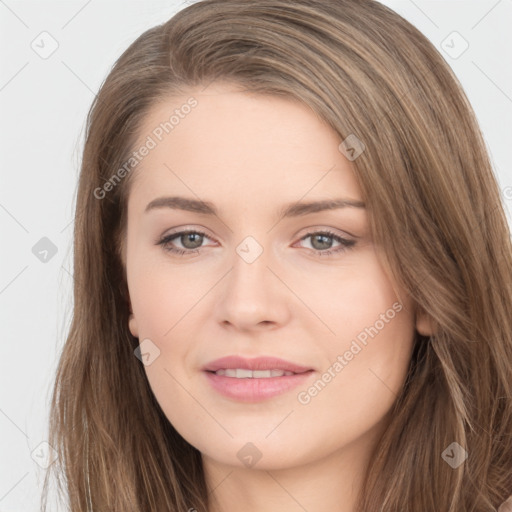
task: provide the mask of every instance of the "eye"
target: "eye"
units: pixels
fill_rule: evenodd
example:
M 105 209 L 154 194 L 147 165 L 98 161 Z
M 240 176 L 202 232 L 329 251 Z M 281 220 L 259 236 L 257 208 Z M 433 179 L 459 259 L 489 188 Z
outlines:
M 181 231 L 164 237 L 157 243 L 160 245 L 168 252 L 183 255 L 187 253 L 198 253 L 205 238 L 209 238 L 206 233 L 195 230 L 188 230 L 186 231 Z M 183 248 L 178 247 L 174 247 L 170 244 L 175 240 L 177 240 L 182 244 Z
M 322 230 L 324 231 L 311 232 L 302 237 L 300 241 L 310 238 L 311 249 L 316 252 L 320 256 L 329 255 L 342 252 L 348 250 L 356 245 L 356 241 L 342 237 L 328 230 Z M 338 242 L 339 246 L 336 249 L 332 250 L 333 241 Z

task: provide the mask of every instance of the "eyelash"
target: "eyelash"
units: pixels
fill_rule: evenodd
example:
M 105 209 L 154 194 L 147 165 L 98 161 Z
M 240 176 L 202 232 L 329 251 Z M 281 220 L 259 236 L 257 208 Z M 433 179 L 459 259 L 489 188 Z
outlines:
M 326 235 L 341 244 L 339 248 L 333 250 L 331 249 L 327 249 L 322 251 L 311 249 L 313 251 L 319 256 L 330 256 L 330 255 L 343 252 L 353 247 L 356 243 L 355 241 L 343 238 L 328 230 L 310 232 L 300 239 L 300 241 L 304 240 L 314 235 Z M 181 249 L 168 246 L 171 241 L 184 235 L 191 234 L 197 234 L 212 239 L 206 233 L 196 230 L 186 230 L 167 235 L 157 242 L 157 244 L 162 246 L 165 251 L 176 254 L 181 256 L 186 254 L 199 253 L 201 249 Z

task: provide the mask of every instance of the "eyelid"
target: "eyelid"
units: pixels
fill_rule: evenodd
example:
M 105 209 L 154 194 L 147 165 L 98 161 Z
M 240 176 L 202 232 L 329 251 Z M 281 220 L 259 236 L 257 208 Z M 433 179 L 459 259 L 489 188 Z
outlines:
M 362 238 L 347 231 L 336 228 L 318 225 L 313 225 L 302 229 L 293 237 L 300 237 L 301 239 L 305 236 L 317 233 L 327 233 L 347 239 L 350 237 L 356 240 Z M 302 231 L 304 233 L 301 236 Z
M 201 234 L 210 239 L 217 242 L 216 238 L 211 235 L 207 229 L 202 226 L 194 225 L 186 225 L 171 229 L 169 232 L 165 232 L 162 235 L 158 236 L 157 240 L 160 240 L 164 238 L 170 237 L 177 234 L 181 234 L 185 232 L 191 232 Z

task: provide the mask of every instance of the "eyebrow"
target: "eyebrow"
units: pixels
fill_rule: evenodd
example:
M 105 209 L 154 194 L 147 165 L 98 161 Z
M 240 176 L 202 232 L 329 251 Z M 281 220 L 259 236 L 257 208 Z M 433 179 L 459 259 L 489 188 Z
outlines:
M 279 212 L 281 218 L 296 217 L 318 212 L 323 211 L 345 208 L 349 207 L 354 208 L 365 209 L 365 203 L 361 201 L 348 199 L 330 199 L 310 202 L 298 202 L 285 205 Z M 217 208 L 211 202 L 176 196 L 168 196 L 154 199 L 145 207 L 145 212 L 157 209 L 166 208 L 177 209 L 201 214 L 218 216 Z

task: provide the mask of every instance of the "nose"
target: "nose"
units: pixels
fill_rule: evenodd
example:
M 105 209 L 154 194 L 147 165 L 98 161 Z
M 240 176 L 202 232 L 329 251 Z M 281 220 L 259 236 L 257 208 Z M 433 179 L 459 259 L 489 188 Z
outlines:
M 237 248 L 232 260 L 232 269 L 223 280 L 219 290 L 216 313 L 219 321 L 226 326 L 230 326 L 244 331 L 276 328 L 283 325 L 289 320 L 290 314 L 289 308 L 290 302 L 289 291 L 278 276 L 279 268 L 270 258 L 271 251 L 267 249 L 253 239 L 247 243 L 241 243 Z

